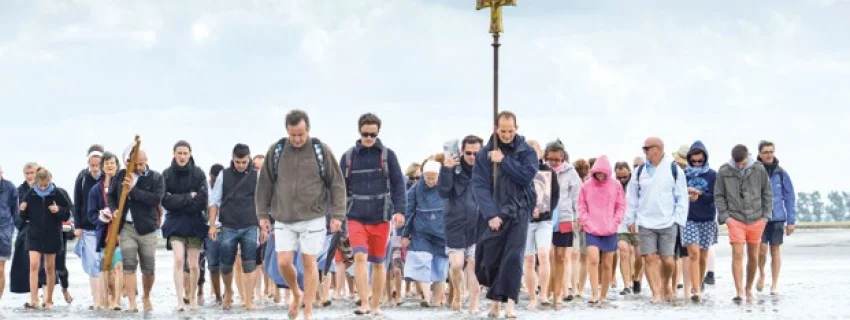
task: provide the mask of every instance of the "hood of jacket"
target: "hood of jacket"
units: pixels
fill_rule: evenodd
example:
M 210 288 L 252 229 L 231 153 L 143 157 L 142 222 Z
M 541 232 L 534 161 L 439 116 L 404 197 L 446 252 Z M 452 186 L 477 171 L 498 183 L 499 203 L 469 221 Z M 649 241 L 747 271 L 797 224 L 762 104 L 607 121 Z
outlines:
M 582 188 L 579 201 L 579 221 L 588 233 L 597 236 L 608 236 L 616 233 L 620 224 L 623 219 L 625 210 L 625 197 L 623 189 L 619 181 L 618 181 L 611 176 L 611 166 L 607 156 L 601 155 L 595 162 L 588 180 Z M 607 177 L 601 181 L 595 178 L 595 173 L 603 173 Z

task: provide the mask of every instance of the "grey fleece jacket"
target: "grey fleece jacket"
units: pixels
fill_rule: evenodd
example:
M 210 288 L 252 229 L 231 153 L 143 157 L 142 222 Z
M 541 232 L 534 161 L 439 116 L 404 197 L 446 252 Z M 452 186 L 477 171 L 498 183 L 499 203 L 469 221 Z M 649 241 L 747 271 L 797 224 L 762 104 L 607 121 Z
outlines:
M 336 158 L 328 146 L 322 142 L 325 176 L 331 188 L 326 188 L 326 183 L 320 175 L 315 151 L 310 139 L 300 148 L 295 148 L 287 138 L 278 167 L 278 177 L 276 185 L 273 185 L 273 173 L 272 168 L 276 143 L 272 144 L 268 151 L 258 179 L 255 195 L 256 210 L 259 218 L 267 218 L 272 217 L 276 222 L 287 223 L 292 223 L 324 217 L 328 214 L 328 197 L 330 197 L 332 206 L 330 213 L 334 219 L 345 220 L 346 198 L 346 191 L 345 182 Z
M 715 187 L 715 202 L 718 212 L 718 220 L 719 224 L 725 224 L 727 219 L 731 218 L 746 224 L 752 224 L 763 218 L 770 220 L 772 213 L 772 189 L 768 174 L 764 166 L 751 158 L 743 169 L 739 169 L 733 159 L 721 166 L 718 172 Z

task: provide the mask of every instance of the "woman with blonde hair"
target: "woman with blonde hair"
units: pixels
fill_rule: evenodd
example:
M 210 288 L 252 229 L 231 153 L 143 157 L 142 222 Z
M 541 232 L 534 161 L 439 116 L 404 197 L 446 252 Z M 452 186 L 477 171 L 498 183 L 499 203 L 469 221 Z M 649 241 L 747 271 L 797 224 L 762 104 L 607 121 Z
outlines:
M 38 271 L 40 267 L 42 257 L 44 257 L 47 280 L 43 306 L 46 309 L 51 309 L 53 304 L 52 298 L 55 285 L 56 270 L 55 259 L 61 248 L 63 240 L 62 222 L 70 219 L 72 203 L 66 191 L 53 183 L 51 173 L 43 167 L 39 167 L 35 174 L 35 183 L 30 191 L 22 197 L 23 200 L 20 205 L 21 219 L 30 223 L 30 231 L 27 237 L 27 251 L 29 252 L 30 270 L 29 278 L 30 282 L 30 301 L 25 304 L 25 309 L 38 309 Z

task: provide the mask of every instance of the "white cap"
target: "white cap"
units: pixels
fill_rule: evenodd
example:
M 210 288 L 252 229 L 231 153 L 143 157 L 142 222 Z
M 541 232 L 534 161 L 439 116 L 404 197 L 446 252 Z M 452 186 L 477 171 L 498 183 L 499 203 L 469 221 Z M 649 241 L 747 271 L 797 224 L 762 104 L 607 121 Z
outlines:
M 428 160 L 423 167 L 423 173 L 429 173 L 427 172 L 435 173 L 439 173 L 441 167 L 440 163 L 433 160 Z

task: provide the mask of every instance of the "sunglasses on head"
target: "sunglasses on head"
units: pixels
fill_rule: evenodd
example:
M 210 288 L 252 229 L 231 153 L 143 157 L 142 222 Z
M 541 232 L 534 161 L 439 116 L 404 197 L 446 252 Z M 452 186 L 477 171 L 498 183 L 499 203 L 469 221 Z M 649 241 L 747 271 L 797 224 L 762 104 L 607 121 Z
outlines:
M 361 132 L 361 136 L 365 138 L 369 137 L 372 138 L 376 138 L 378 135 L 378 133 L 376 132 Z

